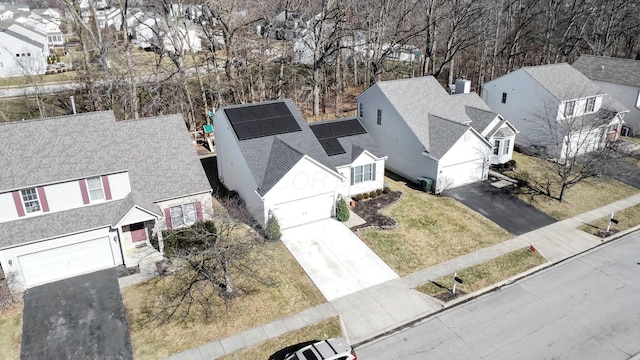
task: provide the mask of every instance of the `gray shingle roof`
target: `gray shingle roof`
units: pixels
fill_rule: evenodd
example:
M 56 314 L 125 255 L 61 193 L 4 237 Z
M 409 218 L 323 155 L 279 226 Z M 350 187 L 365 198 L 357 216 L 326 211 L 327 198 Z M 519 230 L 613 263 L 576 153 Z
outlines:
M 30 38 L 26 36 L 16 32 L 9 29 L 0 29 L 0 32 L 3 32 L 9 36 L 13 37 L 38 48 L 41 49 L 44 47 L 44 44 Z
M 429 153 L 433 158 L 438 159 L 445 155 L 448 151 L 470 128 L 469 126 L 461 123 L 443 118 L 430 114 L 428 119 L 429 121 L 431 150 Z
M 589 96 L 603 95 L 605 92 L 579 71 L 567 63 L 552 64 L 521 68 L 545 88 L 553 95 L 561 101 L 582 98 Z
M 378 157 L 384 157 L 372 137 L 368 134 L 363 134 L 337 139 L 346 151 L 346 153 L 334 156 L 328 156 L 313 133 L 310 126 L 293 102 L 289 99 L 263 102 L 259 104 L 284 102 L 300 127 L 300 131 L 238 141 L 236 136 L 234 139 L 239 145 L 240 150 L 258 186 L 258 192 L 262 195 L 266 194 L 305 154 L 334 171 L 337 166 L 352 164 L 353 152 L 363 148 Z M 226 109 L 253 106 L 257 104 L 241 104 L 220 108 L 217 113 Z M 344 121 L 350 119 L 341 119 L 336 121 Z
M 431 157 L 438 159 L 446 153 L 464 133 L 463 129 L 468 129 L 473 120 L 467 115 L 462 99 L 473 101 L 472 96 L 450 96 L 433 76 L 427 76 L 408 79 L 378 82 L 376 85 L 411 129 L 421 142 Z
M 607 82 L 640 87 L 640 60 L 624 59 L 590 55 L 582 55 L 571 65 L 590 79 Z
M 115 224 L 135 204 L 161 216 L 160 209 L 153 202 L 212 191 L 181 116 L 175 115 L 116 122 L 112 112 L 105 111 L 44 119 L 0 124 L 0 141 L 4 155 L 0 160 L 0 167 L 7 170 L 0 172 L 0 191 L 4 192 L 29 187 L 119 172 L 128 170 L 132 191 L 126 199 L 60 212 L 48 213 L 40 216 L 24 218 L 0 224 L 0 233 L 4 235 L 0 241 L 0 247 L 10 242 L 15 244 L 17 240 L 26 241 L 75 232 L 107 224 Z M 4 234 L 16 232 L 26 233 L 11 239 L 5 239 Z
M 491 111 L 491 109 L 482 99 L 477 93 L 473 92 L 468 93 L 454 94 L 452 96 L 459 104 L 487 111 Z
M 479 109 L 474 107 L 469 106 L 465 106 L 465 110 L 467 114 L 472 120 L 471 126 L 479 132 L 482 133 L 498 115 L 498 114 L 491 111 Z

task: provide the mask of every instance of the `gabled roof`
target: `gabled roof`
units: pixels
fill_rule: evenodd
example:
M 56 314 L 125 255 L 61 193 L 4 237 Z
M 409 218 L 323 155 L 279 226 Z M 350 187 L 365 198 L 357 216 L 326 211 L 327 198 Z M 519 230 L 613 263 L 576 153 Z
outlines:
M 54 212 L 0 224 L 0 232 L 11 232 L 13 228 L 32 229 L 27 235 L 31 240 L 84 230 L 98 225 L 114 224 L 135 205 L 162 215 L 155 202 L 212 191 L 181 116 L 175 115 L 116 122 L 114 114 L 110 111 L 83 114 L 0 124 L 0 143 L 3 147 L 4 156 L 0 158 L 0 192 L 4 192 L 42 185 L 128 171 L 131 188 L 131 192 L 127 198 L 60 212 Z M 57 223 L 57 219 L 65 220 L 65 224 Z M 28 224 L 44 224 L 33 227 Z M 28 137 L 24 134 L 37 134 Z
M 455 94 L 451 95 L 457 103 L 466 106 L 488 111 L 492 111 L 490 107 L 486 104 L 478 94 L 474 92 L 465 93 Z
M 595 80 L 632 86 L 636 87 L 640 87 L 640 60 L 625 59 L 590 55 L 582 55 L 571 65 L 578 70 L 591 80 Z
M 575 99 L 605 94 L 606 93 L 579 71 L 567 63 L 554 64 L 526 67 L 520 69 L 529 75 L 546 89 L 554 96 L 562 101 Z
M 38 49 L 42 49 L 44 46 L 44 44 L 30 38 L 26 36 L 9 29 L 0 27 L 0 32 L 2 32 L 9 36 L 13 37 L 38 48 Z
M 237 143 L 258 187 L 258 193 L 263 196 L 305 155 L 321 164 L 338 176 L 336 167 L 352 164 L 353 158 L 359 156 L 364 148 L 377 157 L 384 157 L 369 134 L 361 134 L 337 139 L 346 151 L 343 155 L 328 156 L 301 113 L 290 99 L 280 100 L 263 102 L 255 104 L 245 104 L 229 106 L 219 109 L 217 114 L 229 109 L 248 108 L 253 106 L 280 103 L 284 103 L 301 130 L 297 131 L 241 140 L 238 139 L 234 131 L 234 139 Z M 361 151 L 357 155 L 352 152 Z M 336 120 L 343 121 L 348 119 Z
M 433 76 L 427 76 L 407 79 L 377 82 L 372 88 L 378 88 L 406 123 L 420 141 L 429 155 L 436 159 L 441 158 L 470 127 L 472 120 L 467 114 L 463 105 L 458 101 L 464 97 L 450 96 Z

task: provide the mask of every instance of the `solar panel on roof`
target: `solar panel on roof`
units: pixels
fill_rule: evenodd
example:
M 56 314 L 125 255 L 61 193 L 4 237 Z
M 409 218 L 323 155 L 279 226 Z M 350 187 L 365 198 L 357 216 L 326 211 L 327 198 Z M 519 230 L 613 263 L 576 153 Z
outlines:
M 244 140 L 275 135 L 298 131 L 302 131 L 297 121 L 284 102 L 264 104 L 246 106 L 224 110 L 226 115 L 234 130 L 239 140 Z
M 315 136 L 319 141 L 326 153 L 330 156 L 347 153 L 340 144 L 337 139 L 343 137 L 351 136 L 366 133 L 366 131 L 357 119 L 349 119 L 351 120 L 335 121 L 310 125 L 311 129 Z
M 337 139 L 338 138 L 326 138 L 328 139 L 319 140 L 320 143 L 323 148 L 327 154 L 328 155 L 330 156 L 347 153 L 344 149 L 340 144 Z

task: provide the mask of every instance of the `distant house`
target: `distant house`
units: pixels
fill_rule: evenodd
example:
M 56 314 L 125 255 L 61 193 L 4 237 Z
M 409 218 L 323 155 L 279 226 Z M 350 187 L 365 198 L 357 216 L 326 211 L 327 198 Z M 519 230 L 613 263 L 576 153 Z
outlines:
M 358 96 L 357 116 L 369 133 L 388 157 L 386 168 L 415 182 L 419 178 L 428 178 L 434 182 L 432 190 L 437 193 L 451 188 L 487 179 L 489 164 L 492 158 L 496 163 L 510 158 L 513 144 L 510 142 L 515 135 L 515 129 L 497 114 L 489 111 L 477 96 L 472 94 L 450 96 L 433 76 L 407 79 L 378 82 Z M 500 139 L 498 154 L 506 155 L 493 157 L 495 139 Z M 475 129 L 474 120 L 480 128 Z M 510 140 L 502 142 L 506 137 Z M 504 128 L 504 133 L 499 132 Z
M 47 61 L 46 60 L 49 55 L 49 48 L 43 35 L 36 40 L 13 30 L 15 29 L 23 29 L 12 24 L 11 29 L 5 28 L 0 23 L 0 77 L 31 75 L 45 74 Z
M 630 111 L 624 116 L 625 128 L 622 132 L 623 135 L 635 135 L 640 134 L 640 60 L 625 59 L 587 55 L 581 55 L 572 66 L 578 70 L 591 80 L 606 93 L 626 107 Z
M 618 139 L 623 122 L 623 116 L 628 110 L 580 72 L 567 63 L 554 64 L 522 68 L 483 84 L 482 97 L 491 109 L 501 114 L 520 130 L 516 143 L 523 146 L 534 146 L 553 158 L 565 158 L 584 154 L 603 147 L 609 142 Z
M 335 216 L 336 200 L 383 188 L 385 162 L 386 158 L 357 119 L 344 119 L 308 124 L 291 100 L 284 100 L 224 107 L 218 110 L 214 118 L 214 126 L 216 130 L 218 174 L 221 182 L 230 190 L 235 190 L 259 223 L 264 226 L 272 214 L 277 218 L 283 229 Z
M 211 189 L 181 116 L 175 115 L 116 122 L 113 112 L 106 111 L 36 120 L 0 123 L 0 141 L 5 149 L 0 160 L 0 240 L 0 267 L 16 290 L 119 265 L 134 266 L 144 257 L 159 256 L 162 249 L 162 230 L 181 227 L 212 216 Z

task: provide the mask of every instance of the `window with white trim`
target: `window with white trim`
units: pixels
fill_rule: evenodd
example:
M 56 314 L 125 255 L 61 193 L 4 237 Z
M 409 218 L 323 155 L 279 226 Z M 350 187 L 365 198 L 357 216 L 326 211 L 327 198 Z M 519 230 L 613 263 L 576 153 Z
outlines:
M 503 103 L 503 104 L 507 102 L 507 93 L 503 92 L 502 95 L 501 103 Z
M 503 139 L 503 155 L 504 155 L 508 154 L 510 147 L 510 141 L 509 139 L 505 139 L 504 141 Z
M 365 164 L 367 165 L 357 166 L 353 168 L 354 173 L 353 180 L 354 184 L 375 180 L 374 168 L 374 164 Z
M 586 99 L 585 110 L 586 113 L 590 113 L 594 111 L 595 107 L 596 98 L 595 97 L 591 97 Z
M 381 125 L 382 121 L 382 111 L 383 110 L 379 109 L 377 111 L 377 125 Z
M 105 196 L 102 181 L 100 177 L 95 177 L 86 179 L 87 185 L 87 191 L 89 195 L 90 201 L 95 201 L 104 200 Z
M 41 207 L 37 192 L 35 188 L 29 188 L 21 190 L 21 196 L 24 207 L 26 213 L 33 213 L 41 211 Z
M 565 117 L 572 116 L 574 115 L 575 105 L 575 101 L 569 101 L 565 103 L 564 111 L 564 115 Z
M 640 88 L 638 91 L 638 95 L 636 101 L 636 108 L 640 109 Z
M 190 225 L 194 224 L 197 220 L 197 214 L 196 203 L 189 203 L 170 207 L 171 225 L 174 228 L 186 225 Z
M 499 154 L 500 142 L 499 140 L 495 140 L 494 143 L 493 153 L 494 155 L 498 155 Z

